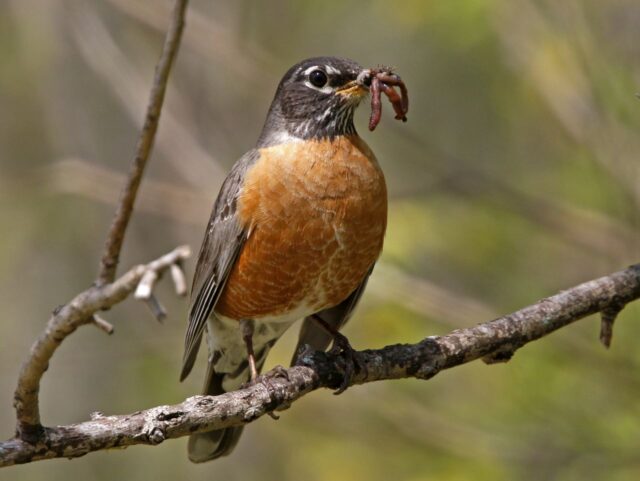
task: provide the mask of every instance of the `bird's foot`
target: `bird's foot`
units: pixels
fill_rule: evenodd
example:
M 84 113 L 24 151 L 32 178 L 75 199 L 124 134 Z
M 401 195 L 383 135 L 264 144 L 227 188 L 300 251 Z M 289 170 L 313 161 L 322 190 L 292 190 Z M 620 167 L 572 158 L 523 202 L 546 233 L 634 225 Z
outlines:
M 356 351 L 352 347 L 345 335 L 335 331 L 332 346 L 328 353 L 331 355 L 343 357 L 345 363 L 344 370 L 344 377 L 342 382 L 338 389 L 334 391 L 334 395 L 338 395 L 344 392 L 350 385 L 354 374 L 357 368 L 360 368 L 356 355 Z

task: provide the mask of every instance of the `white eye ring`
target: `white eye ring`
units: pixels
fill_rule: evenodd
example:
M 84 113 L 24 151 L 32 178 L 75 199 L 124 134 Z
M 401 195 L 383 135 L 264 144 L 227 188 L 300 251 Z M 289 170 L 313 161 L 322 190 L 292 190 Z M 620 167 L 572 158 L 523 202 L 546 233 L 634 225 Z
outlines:
M 335 68 L 328 66 L 313 66 L 306 69 L 303 73 L 305 77 L 304 84 L 308 87 L 326 94 L 331 94 L 335 89 L 329 85 L 329 73 L 335 74 L 339 72 Z M 327 76 L 327 81 L 321 86 L 317 86 L 310 82 L 310 74 L 315 71 L 319 71 L 323 73 Z

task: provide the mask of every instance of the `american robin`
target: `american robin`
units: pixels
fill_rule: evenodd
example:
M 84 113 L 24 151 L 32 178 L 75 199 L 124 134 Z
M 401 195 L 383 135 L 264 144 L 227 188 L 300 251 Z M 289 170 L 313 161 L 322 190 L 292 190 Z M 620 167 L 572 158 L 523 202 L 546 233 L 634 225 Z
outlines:
M 256 146 L 237 161 L 224 182 L 213 208 L 198 259 L 193 284 L 181 380 L 191 371 L 206 326 L 209 354 L 204 394 L 215 395 L 234 390 L 258 376 L 270 348 L 292 323 L 304 317 L 298 347 L 306 344 L 318 350 L 326 349 L 331 341 L 345 341 L 337 331 L 346 323 L 362 294 L 372 269 L 381 252 L 387 221 L 387 194 L 384 176 L 372 151 L 356 132 L 353 117 L 355 108 L 368 93 L 373 73 L 350 60 L 331 57 L 317 57 L 302 61 L 288 70 L 280 82 Z M 229 454 L 237 443 L 243 427 L 232 427 L 190 436 L 188 451 L 192 462 L 202 462 Z

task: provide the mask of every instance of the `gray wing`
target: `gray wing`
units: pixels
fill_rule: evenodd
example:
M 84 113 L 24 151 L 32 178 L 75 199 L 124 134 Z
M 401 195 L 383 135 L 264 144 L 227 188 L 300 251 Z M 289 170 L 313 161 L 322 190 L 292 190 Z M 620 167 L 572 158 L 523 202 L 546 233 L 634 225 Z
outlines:
M 190 373 L 196 358 L 206 323 L 222 292 L 229 274 L 236 261 L 246 239 L 247 234 L 237 219 L 236 210 L 237 199 L 247 171 L 259 158 L 259 152 L 253 149 L 238 160 L 223 183 L 213 208 L 198 259 L 192 287 L 188 326 L 185 338 L 185 347 L 180 381 Z
M 296 361 L 298 353 L 304 345 L 308 345 L 317 350 L 324 350 L 328 347 L 334 337 L 329 333 L 314 320 L 312 316 L 319 316 L 325 322 L 339 331 L 347 322 L 351 316 L 365 289 L 370 275 L 373 270 L 373 265 L 360 284 L 346 299 L 336 306 L 326 309 L 305 318 L 301 327 L 298 341 L 291 362 L 293 366 Z

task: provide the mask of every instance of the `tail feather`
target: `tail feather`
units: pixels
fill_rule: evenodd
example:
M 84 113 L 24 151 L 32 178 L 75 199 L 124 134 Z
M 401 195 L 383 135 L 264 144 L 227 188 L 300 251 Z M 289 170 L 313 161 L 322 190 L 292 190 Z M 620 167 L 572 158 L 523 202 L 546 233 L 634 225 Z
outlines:
M 221 457 L 230 454 L 236 445 L 242 433 L 244 426 L 238 426 L 202 433 L 194 434 L 189 437 L 188 446 L 188 456 L 191 461 L 195 463 L 201 463 Z M 222 386 L 224 378 L 227 374 L 223 373 L 216 373 L 210 363 L 209 365 L 202 394 L 209 395 L 220 395 L 226 392 Z
M 188 442 L 188 456 L 191 462 L 196 463 L 203 463 L 230 454 L 235 447 L 242 433 L 244 426 L 237 426 L 204 433 L 191 435 Z

